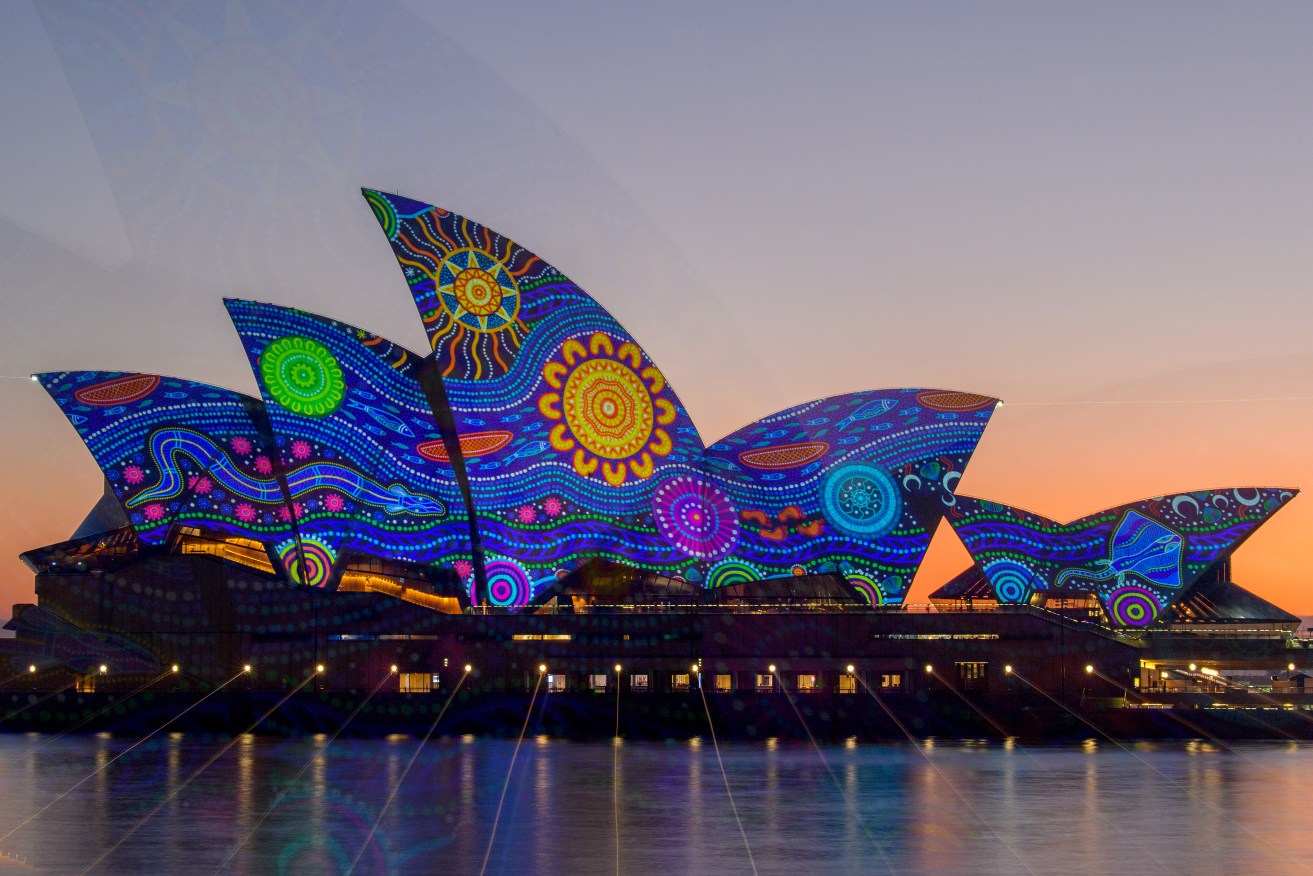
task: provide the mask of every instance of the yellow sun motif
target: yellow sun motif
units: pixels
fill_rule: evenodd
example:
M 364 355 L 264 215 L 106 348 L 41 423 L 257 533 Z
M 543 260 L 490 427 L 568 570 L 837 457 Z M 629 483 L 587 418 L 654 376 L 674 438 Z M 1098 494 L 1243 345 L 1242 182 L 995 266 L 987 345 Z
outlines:
M 580 476 L 589 477 L 599 470 L 606 482 L 616 487 L 624 484 L 629 473 L 643 480 L 651 475 L 654 467 L 653 456 L 665 457 L 674 447 L 670 436 L 663 426 L 669 426 L 676 418 L 675 405 L 662 395 L 666 381 L 655 366 L 643 366 L 638 346 L 626 340 L 617 349 L 614 339 L 599 331 L 590 336 L 586 346 L 574 338 L 563 343 L 559 361 L 549 361 L 543 368 L 543 380 L 553 389 L 539 397 L 538 407 L 543 416 L 559 422 L 550 430 L 550 444 L 561 453 L 573 453 L 573 467 Z
M 456 322 L 475 332 L 498 332 L 514 324 L 519 312 L 520 292 L 514 280 L 504 265 L 489 254 L 472 248 L 466 248 L 450 253 L 442 262 L 435 279 L 436 290 L 444 307 Z

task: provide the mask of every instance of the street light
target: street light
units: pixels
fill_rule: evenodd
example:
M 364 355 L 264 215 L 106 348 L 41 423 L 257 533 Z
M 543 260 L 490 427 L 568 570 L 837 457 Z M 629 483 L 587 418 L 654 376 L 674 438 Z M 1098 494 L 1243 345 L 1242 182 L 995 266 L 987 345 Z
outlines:
M 546 664 L 540 664 L 538 668 L 540 673 L 544 673 L 548 670 Z
M 322 664 L 318 664 L 316 667 L 316 673 L 322 674 L 325 670 L 325 666 Z
M 390 672 L 394 674 L 398 672 L 398 665 L 394 664 L 390 666 Z
M 472 667 L 469 663 L 464 666 L 464 671 L 465 673 L 469 673 L 472 671 Z
M 774 664 L 768 665 L 768 670 L 771 675 L 775 674 L 777 668 Z
M 252 666 L 249 664 L 244 664 L 243 669 L 243 673 L 250 673 L 252 670 Z
M 927 674 L 933 673 L 934 669 L 932 664 L 926 664 L 924 668 Z
M 170 670 L 174 673 L 178 673 L 180 668 L 178 664 L 173 664 Z
M 1092 674 L 1095 670 L 1093 665 L 1086 664 L 1085 669 L 1086 674 Z
M 108 671 L 108 666 L 102 663 L 99 667 L 99 672 L 102 674 L 106 674 Z
M 851 675 L 855 673 L 855 668 L 852 664 L 848 664 L 846 668 L 846 672 Z
M 1005 674 L 1009 674 L 1009 675 L 1013 673 L 1013 666 L 1009 664 L 1004 667 Z

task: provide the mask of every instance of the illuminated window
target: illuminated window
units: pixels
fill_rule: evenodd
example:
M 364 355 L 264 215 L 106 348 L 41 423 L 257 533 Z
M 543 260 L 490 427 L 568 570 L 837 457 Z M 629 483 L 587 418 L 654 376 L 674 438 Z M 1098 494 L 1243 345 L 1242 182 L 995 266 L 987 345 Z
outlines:
M 838 693 L 843 694 L 855 694 L 857 689 L 857 680 L 853 675 L 849 674 L 840 675 L 838 686 Z
M 813 692 L 819 689 L 818 676 L 814 674 L 799 674 L 797 677 L 797 690 L 801 692 Z
M 672 690 L 679 692 L 687 692 L 690 688 L 690 676 L 687 672 L 673 675 L 672 682 Z
M 566 688 L 566 676 L 563 674 L 548 674 L 546 680 L 548 692 L 563 692 Z
M 756 676 L 756 687 L 758 691 L 765 692 L 772 691 L 774 686 L 774 679 L 772 674 L 762 674 L 758 673 Z
M 880 675 L 880 687 L 884 689 L 899 689 L 902 687 L 903 677 L 902 673 L 885 673 Z
M 430 693 L 434 686 L 433 676 L 428 673 L 400 673 L 398 677 L 399 681 L 399 693 Z
M 589 674 L 589 686 L 592 691 L 597 692 L 605 692 L 608 684 L 608 675 L 604 673 Z
M 728 692 L 732 690 L 733 686 L 733 676 L 730 674 L 716 674 L 714 681 L 714 689 L 718 692 Z
M 648 692 L 650 681 L 648 673 L 639 673 L 630 675 L 630 687 L 633 692 Z
M 988 664 L 984 662 L 958 662 L 955 664 L 959 682 L 965 689 L 979 689 L 985 687 Z
M 92 674 L 78 675 L 75 682 L 75 693 L 94 693 L 96 685 L 96 674 Z

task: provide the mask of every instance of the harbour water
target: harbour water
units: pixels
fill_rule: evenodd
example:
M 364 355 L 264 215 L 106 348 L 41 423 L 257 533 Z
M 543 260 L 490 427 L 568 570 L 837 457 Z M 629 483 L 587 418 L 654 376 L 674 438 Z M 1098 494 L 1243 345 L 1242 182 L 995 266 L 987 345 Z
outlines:
M 825 745 L 775 740 L 714 746 L 709 738 L 660 742 L 577 742 L 529 736 L 517 752 L 515 739 L 446 738 L 422 746 L 412 736 L 381 739 L 164 736 L 145 741 L 108 735 L 55 737 L 0 734 L 0 871 L 129 873 L 342 873 L 358 858 L 354 873 L 477 873 L 519 874 L 707 873 L 849 874 L 1309 873 L 1313 868 L 1313 822 L 1309 815 L 1313 745 L 1297 743 L 1083 743 L 1058 747 L 972 741 Z

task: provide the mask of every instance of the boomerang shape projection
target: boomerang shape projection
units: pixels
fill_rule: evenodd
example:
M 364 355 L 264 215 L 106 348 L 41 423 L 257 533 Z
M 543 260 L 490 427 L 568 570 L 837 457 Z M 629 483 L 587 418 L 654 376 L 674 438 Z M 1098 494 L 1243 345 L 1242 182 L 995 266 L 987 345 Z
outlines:
M 583 290 L 538 256 L 484 226 L 446 210 L 395 195 L 363 191 L 392 246 L 428 334 L 465 456 L 473 505 L 486 554 L 490 602 L 499 605 L 524 605 L 538 590 L 586 558 L 599 556 L 711 586 L 792 573 L 841 571 L 873 602 L 900 602 L 996 402 L 992 398 L 944 391 L 897 390 L 836 396 L 788 409 L 728 436 L 707 450 L 674 390 L 632 336 Z
M 979 569 L 986 576 L 1001 603 L 1025 603 L 1033 592 L 1054 589 L 1095 592 L 1112 623 L 1133 628 L 1149 625 L 1212 565 L 1230 555 L 1253 531 L 1299 492 L 1281 488 L 1237 488 L 1162 496 L 1108 509 L 1066 524 L 997 503 L 958 495 L 948 518 Z
M 294 539 L 279 542 L 275 549 L 295 581 L 313 586 L 335 586 L 338 557 L 344 550 L 459 569 L 472 569 L 471 536 L 463 499 L 429 401 L 424 396 L 416 373 L 423 359 L 385 339 L 337 321 L 274 305 L 232 299 L 224 301 L 254 370 L 288 482 L 305 564 L 296 563 Z
M 99 371 L 45 373 L 36 377 L 78 432 L 108 480 L 138 536 L 145 544 L 163 544 L 175 524 L 192 526 L 215 538 L 238 537 L 269 543 L 293 538 L 287 496 L 277 477 L 277 456 L 258 400 L 212 385 L 157 375 Z

